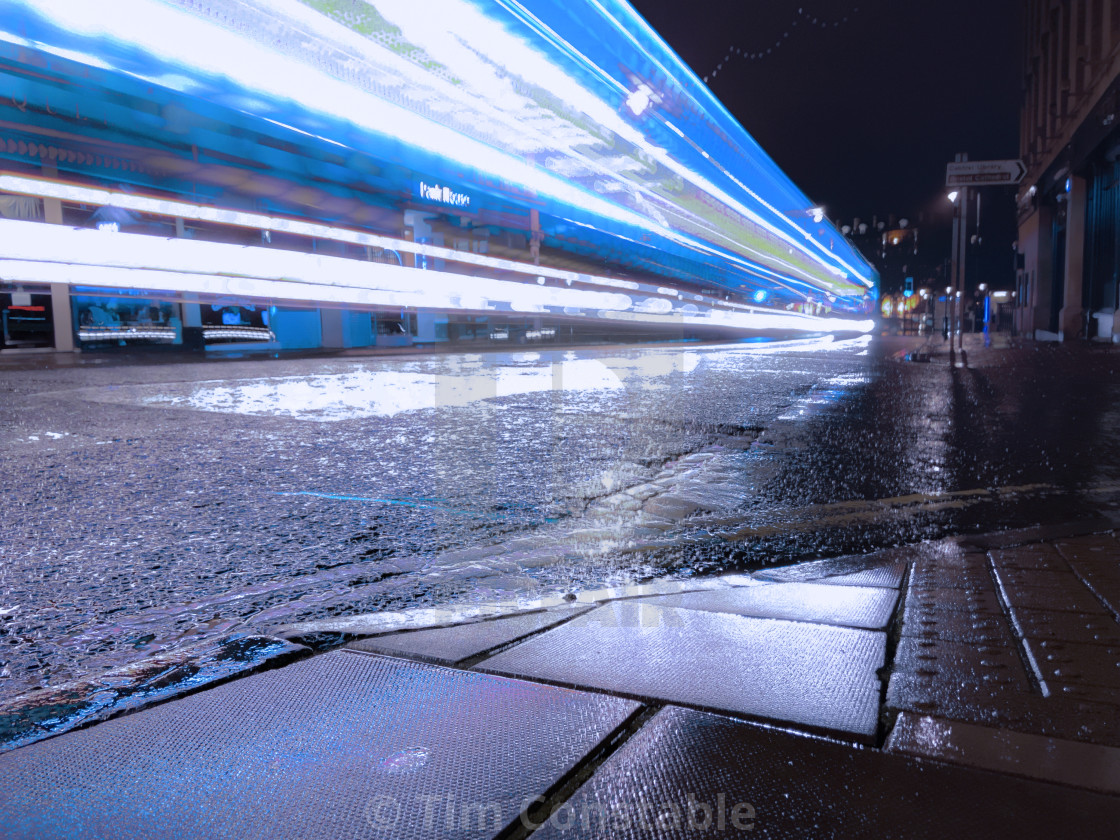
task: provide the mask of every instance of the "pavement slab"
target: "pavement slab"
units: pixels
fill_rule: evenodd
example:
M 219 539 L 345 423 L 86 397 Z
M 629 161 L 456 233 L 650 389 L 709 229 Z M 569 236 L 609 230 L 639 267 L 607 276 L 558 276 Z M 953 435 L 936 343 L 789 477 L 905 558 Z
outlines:
M 1029 639 L 1076 642 L 1081 643 L 1111 645 L 1120 645 L 1120 622 L 1115 621 L 1111 616 L 1097 614 L 1083 615 L 1069 612 L 1012 607 L 1011 613 L 1023 635 Z
M 1033 727 L 1026 724 L 1038 710 L 1033 701 L 1033 697 L 1006 684 L 973 682 L 957 684 L 947 680 L 909 673 L 896 672 L 891 675 L 885 703 L 889 709 L 914 712 L 993 726 L 1007 726 L 1017 721 L 1023 722 L 1027 731 L 1033 731 Z
M 664 708 L 604 763 L 590 779 L 532 835 L 535 840 L 579 838 L 679 838 L 744 836 L 770 838 L 895 838 L 1004 837 L 1025 840 L 1073 836 L 1083 840 L 1114 839 L 1120 831 L 1120 799 L 1104 794 L 870 750 L 856 750 L 830 741 L 762 727 L 682 708 Z
M 489 838 L 517 819 L 525 799 L 543 795 L 639 708 L 631 701 L 361 653 L 337 651 L 1 755 L 0 824 L 4 838 L 35 840 L 66 837 L 131 838 L 338 838 L 342 837 Z
M 901 713 L 885 745 L 886 750 L 945 762 L 1016 775 L 1114 794 L 1120 793 L 1120 748 L 1085 743 L 986 727 L 927 716 Z
M 999 567 L 998 572 L 998 577 L 1003 586 L 1009 588 L 1019 588 L 1023 587 L 1079 590 L 1085 587 L 1083 581 L 1071 570 L 1048 570 L 1022 569 L 1011 567 Z
M 880 685 L 875 671 L 884 664 L 886 637 L 882 632 L 685 609 L 628 601 L 608 604 L 502 652 L 482 663 L 486 671 L 737 713 L 871 738 L 877 730 Z
M 753 577 L 761 581 L 786 583 L 795 582 L 823 582 L 851 576 L 863 576 L 866 581 L 875 580 L 879 583 L 864 583 L 856 585 L 882 585 L 898 588 L 898 583 L 892 582 L 897 578 L 899 582 L 908 562 L 906 557 L 899 556 L 899 552 L 892 549 L 868 555 L 847 556 L 804 562 L 782 567 L 761 569 L 753 573 Z
M 919 560 L 914 563 L 909 580 L 909 588 L 914 590 L 951 588 L 971 590 L 987 590 L 992 588 L 992 580 L 987 559 L 984 555 L 972 554 L 963 557 L 961 562 L 934 562 Z
M 1001 571 L 997 569 L 996 573 L 1004 597 L 1011 608 L 1042 609 L 1077 613 L 1082 615 L 1089 614 L 1107 615 L 1107 611 L 1095 594 L 1072 575 L 1060 578 L 1062 583 L 1048 586 L 1009 585 L 1004 579 Z
M 994 549 L 988 553 L 995 568 L 1011 568 L 1025 570 L 1035 570 L 1068 571 L 1068 565 L 1062 555 L 1051 543 L 1040 542 L 1032 544 L 1016 546 L 1011 548 Z
M 975 643 L 969 644 L 909 637 L 900 637 L 893 662 L 894 673 L 935 679 L 959 685 L 975 685 L 1011 687 L 1018 691 L 1029 692 L 1031 688 L 1028 676 L 1014 644 Z
M 1105 605 L 1108 611 L 1115 617 L 1120 617 L 1120 568 L 1098 564 L 1091 564 L 1076 560 L 1071 560 L 1070 565 L 1086 584 Z
M 833 585 L 880 587 L 899 589 L 906 571 L 906 564 L 900 562 L 858 572 L 851 574 L 828 576 L 817 579 L 813 582 L 822 584 Z
M 974 614 L 1002 614 L 1002 609 L 994 588 L 989 585 L 989 589 L 972 591 L 955 588 L 931 589 L 912 589 L 906 599 L 907 610 L 913 609 L 920 612 L 937 613 L 952 611 Z
M 879 587 L 853 586 L 830 586 L 819 583 L 775 583 L 767 585 L 710 592 L 687 593 L 642 599 L 644 603 L 688 609 L 732 613 L 748 616 L 810 622 L 868 629 L 884 629 L 889 623 L 898 599 L 896 590 Z
M 963 642 L 993 642 L 1011 638 L 1011 627 L 1002 613 L 987 611 L 965 612 L 952 605 L 944 607 L 934 602 L 916 602 L 911 591 L 905 604 L 901 634 Z
M 909 611 L 904 615 L 900 636 L 956 642 L 969 644 L 980 643 L 1007 644 L 1013 641 L 1014 637 L 1008 624 L 1002 616 L 982 615 L 974 617 L 955 612 L 949 614 L 926 611 L 920 612 Z
M 1120 645 L 1083 644 L 1065 641 L 1027 639 L 1026 645 L 1041 671 L 1042 679 L 1066 684 L 1099 686 L 1120 690 Z
M 1068 560 L 1080 559 L 1087 560 L 1105 560 L 1114 564 L 1120 559 L 1120 543 L 1113 534 L 1095 534 L 1093 535 L 1057 540 L 1055 546 L 1059 553 Z
M 538 612 L 427 630 L 408 631 L 364 639 L 350 644 L 348 648 L 354 650 L 409 656 L 446 664 L 460 663 L 591 610 L 590 605 L 572 608 Z
M 1120 718 L 1120 688 L 1081 682 L 1071 683 L 1066 683 L 1053 680 L 1045 680 L 1046 688 L 1054 695 L 1090 701 L 1100 704 L 1108 704 L 1115 708 L 1112 713 Z

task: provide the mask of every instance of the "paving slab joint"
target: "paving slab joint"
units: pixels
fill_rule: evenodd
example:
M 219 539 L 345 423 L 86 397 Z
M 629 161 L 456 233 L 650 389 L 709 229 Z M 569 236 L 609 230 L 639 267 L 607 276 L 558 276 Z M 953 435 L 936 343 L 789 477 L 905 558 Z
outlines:
M 641 706 L 624 721 L 593 751 L 586 756 L 541 796 L 535 799 L 518 817 L 495 836 L 492 840 L 524 840 L 549 821 L 552 817 L 607 760 L 618 751 L 663 708 L 664 704 L 653 703 Z
M 1025 634 L 1010 607 L 1010 602 L 994 559 L 990 551 L 986 553 L 988 570 L 995 587 L 997 600 L 1015 639 L 1016 652 L 1024 668 L 1032 691 L 1043 697 L 1050 697 L 1050 691 L 1043 677 L 1042 671 L 1032 654 L 1026 642 Z
M 905 567 L 899 589 L 899 596 L 890 622 L 887 627 L 887 635 L 884 664 L 877 672 L 880 683 L 880 711 L 876 735 L 874 744 L 878 748 L 882 748 L 895 724 L 898 712 L 889 708 L 887 702 L 890 679 L 893 672 L 895 655 L 902 633 L 909 583 L 914 561 L 907 561 Z
M 559 621 L 531 631 L 515 639 L 495 646 L 459 662 L 458 667 L 468 669 L 497 654 L 521 644 L 530 639 L 556 629 L 584 614 L 585 610 L 572 610 L 573 614 L 566 617 Z
M 1055 546 L 1056 550 L 1073 574 L 1102 606 L 1106 613 L 1120 624 L 1120 613 L 1107 598 L 1102 595 L 1097 586 L 1081 572 L 1059 548 Z

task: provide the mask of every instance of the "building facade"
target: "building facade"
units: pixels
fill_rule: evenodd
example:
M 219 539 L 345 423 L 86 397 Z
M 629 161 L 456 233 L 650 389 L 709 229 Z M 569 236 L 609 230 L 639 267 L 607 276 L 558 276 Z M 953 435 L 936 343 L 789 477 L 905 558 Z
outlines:
M 1018 193 L 1019 259 L 1017 274 L 1015 322 L 1019 332 L 1042 339 L 1097 338 L 1107 340 L 1120 339 L 1120 323 L 1115 320 L 1120 290 L 1117 261 L 1120 251 L 1120 0 L 1026 0 L 1024 89 L 1021 116 L 1021 155 L 1028 170 Z

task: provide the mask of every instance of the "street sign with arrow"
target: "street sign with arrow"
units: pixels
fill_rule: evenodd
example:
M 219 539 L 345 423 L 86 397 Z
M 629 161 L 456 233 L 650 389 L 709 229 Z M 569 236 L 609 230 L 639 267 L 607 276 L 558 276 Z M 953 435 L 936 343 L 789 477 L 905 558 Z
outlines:
M 956 186 L 1015 185 L 1019 183 L 1026 173 L 1026 167 L 1022 160 L 993 160 L 991 161 L 966 161 L 947 164 L 946 185 L 952 187 Z

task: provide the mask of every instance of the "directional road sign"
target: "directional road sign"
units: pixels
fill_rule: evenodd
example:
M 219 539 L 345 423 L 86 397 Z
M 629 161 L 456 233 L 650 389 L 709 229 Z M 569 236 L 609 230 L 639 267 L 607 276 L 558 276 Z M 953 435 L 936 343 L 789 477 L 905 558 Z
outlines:
M 1017 185 L 1026 173 L 1026 168 L 1022 160 L 993 160 L 991 161 L 971 161 L 948 163 L 946 186 Z

